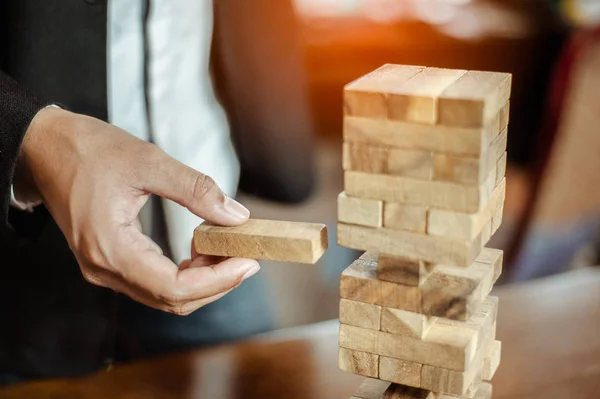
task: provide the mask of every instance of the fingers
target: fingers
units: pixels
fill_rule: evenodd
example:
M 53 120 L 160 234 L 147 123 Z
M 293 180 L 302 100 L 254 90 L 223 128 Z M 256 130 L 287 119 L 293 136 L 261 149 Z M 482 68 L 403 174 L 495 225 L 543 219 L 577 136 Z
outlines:
M 245 223 L 249 217 L 249 212 L 247 208 L 225 195 L 212 178 L 197 171 L 170 157 L 163 152 L 164 156 L 159 156 L 151 165 L 152 170 L 145 173 L 142 189 L 174 201 L 188 208 L 191 212 L 208 221 L 219 225 L 232 226 Z

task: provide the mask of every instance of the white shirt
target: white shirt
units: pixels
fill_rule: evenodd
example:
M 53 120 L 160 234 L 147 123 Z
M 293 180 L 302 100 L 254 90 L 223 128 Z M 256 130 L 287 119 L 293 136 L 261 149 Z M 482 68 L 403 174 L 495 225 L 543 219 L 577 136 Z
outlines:
M 176 159 L 212 177 L 227 195 L 234 196 L 239 178 L 239 165 L 230 138 L 226 116 L 215 96 L 209 71 L 209 61 L 213 27 L 213 17 L 212 0 L 152 0 L 148 22 L 148 95 L 150 115 L 146 112 L 144 91 L 143 0 L 108 0 L 107 72 L 108 106 L 109 122 L 144 140 L 152 141 Z M 202 220 L 174 202 L 163 200 L 168 239 L 174 260 L 178 262 L 189 257 L 193 230 Z M 147 234 L 150 221 L 142 219 L 142 226 Z

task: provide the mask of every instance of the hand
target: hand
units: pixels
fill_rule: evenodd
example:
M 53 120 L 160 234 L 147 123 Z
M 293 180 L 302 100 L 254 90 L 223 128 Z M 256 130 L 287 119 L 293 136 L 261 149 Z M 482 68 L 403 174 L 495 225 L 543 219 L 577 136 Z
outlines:
M 182 315 L 187 314 L 223 296 L 260 269 L 256 260 L 238 258 L 222 259 L 195 255 L 179 268 L 163 255 L 159 247 L 148 237 L 142 234 L 138 214 L 151 193 L 173 200 L 205 220 L 222 225 L 231 226 L 245 223 L 250 215 L 247 209 L 224 194 L 211 178 L 173 159 L 156 146 L 139 139 L 120 129 L 96 119 L 53 108 L 45 108 L 35 116 L 25 136 L 21 150 L 19 167 L 40 195 L 65 236 L 80 266 L 84 278 L 91 283 L 119 291 L 148 306 Z

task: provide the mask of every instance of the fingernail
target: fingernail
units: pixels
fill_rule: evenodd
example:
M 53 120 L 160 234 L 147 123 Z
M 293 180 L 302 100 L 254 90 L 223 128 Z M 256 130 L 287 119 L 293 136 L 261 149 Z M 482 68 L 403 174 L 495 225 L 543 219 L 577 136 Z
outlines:
M 226 212 L 235 218 L 241 220 L 245 220 L 249 218 L 250 213 L 248 209 L 241 204 L 230 197 L 225 197 L 224 208 Z
M 254 265 L 250 267 L 247 272 L 246 272 L 242 278 L 242 282 L 243 281 L 253 276 L 254 275 L 261 269 L 259 264 L 257 263 L 259 262 L 254 262 Z

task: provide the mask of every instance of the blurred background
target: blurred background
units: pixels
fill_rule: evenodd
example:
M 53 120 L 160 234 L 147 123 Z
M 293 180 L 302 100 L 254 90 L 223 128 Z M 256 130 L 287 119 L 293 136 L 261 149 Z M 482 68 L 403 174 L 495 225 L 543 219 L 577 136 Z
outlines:
M 297 117 L 303 123 L 309 123 L 314 134 L 314 186 L 308 199 L 298 204 L 275 203 L 241 192 L 240 198 L 252 211 L 253 217 L 320 222 L 328 224 L 330 249 L 317 266 L 264 262 L 262 274 L 268 279 L 268 288 L 278 328 L 337 318 L 339 275 L 358 254 L 336 245 L 336 197 L 343 189 L 343 174 L 341 165 L 342 135 L 342 91 L 345 84 L 385 63 L 393 63 L 510 72 L 513 76 L 508 148 L 507 195 L 503 225 L 488 245 L 505 250 L 505 269 L 501 284 L 508 284 L 600 264 L 600 28 L 600 0 L 276 0 L 292 4 L 295 22 L 286 29 L 294 29 L 301 42 L 300 54 L 286 54 L 286 62 L 299 62 L 309 110 L 299 106 L 296 113 L 282 115 L 275 109 L 266 111 L 275 126 L 285 124 L 284 118 Z M 253 94 L 260 97 L 268 90 L 286 91 L 286 87 L 270 87 Z

